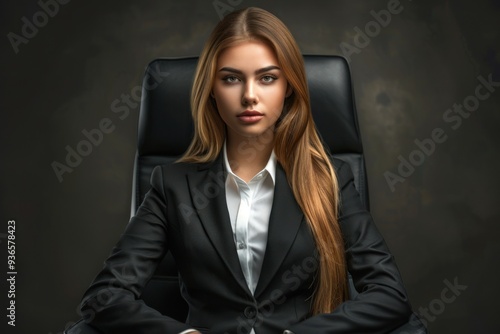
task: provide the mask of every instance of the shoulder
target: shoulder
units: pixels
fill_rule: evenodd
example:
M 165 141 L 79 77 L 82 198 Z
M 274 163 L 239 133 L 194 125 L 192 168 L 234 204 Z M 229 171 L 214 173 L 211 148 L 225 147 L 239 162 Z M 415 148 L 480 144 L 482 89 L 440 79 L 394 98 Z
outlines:
M 187 163 L 180 163 L 172 161 L 154 167 L 150 175 L 149 182 L 149 186 L 166 197 L 171 191 L 178 192 L 187 189 L 187 183 L 188 175 L 197 170 L 199 164 Z
M 160 179 L 164 182 L 173 181 L 184 179 L 185 175 L 198 171 L 204 164 L 197 163 L 193 163 L 179 162 L 172 160 L 171 162 L 165 163 L 154 167 L 151 174 L 151 181 Z
M 201 174 L 207 170 L 216 170 L 220 169 L 220 159 L 218 158 L 214 160 L 209 162 L 196 163 L 198 162 L 178 162 L 173 160 L 169 162 L 155 167 L 152 172 L 151 178 L 158 178 L 161 174 L 161 177 L 165 183 L 171 183 L 175 184 L 179 181 L 185 180 L 188 175 Z
M 173 160 L 173 161 L 164 164 L 158 165 L 153 170 L 157 172 L 157 173 L 161 171 L 161 173 L 168 174 L 178 175 L 187 173 L 198 170 L 203 164 L 195 163 L 178 162 Z

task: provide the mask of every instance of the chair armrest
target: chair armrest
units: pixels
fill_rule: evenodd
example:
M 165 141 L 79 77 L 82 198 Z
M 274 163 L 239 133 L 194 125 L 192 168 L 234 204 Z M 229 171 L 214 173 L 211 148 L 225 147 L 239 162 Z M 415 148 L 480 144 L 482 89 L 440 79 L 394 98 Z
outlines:
M 81 319 L 75 323 L 66 330 L 65 329 L 64 334 L 102 334 L 102 333 L 86 323 L 83 319 Z
M 427 329 L 421 321 L 419 317 L 418 317 L 416 313 L 412 313 L 407 323 L 395 330 L 390 333 L 391 334 L 428 334 L 428 330 Z

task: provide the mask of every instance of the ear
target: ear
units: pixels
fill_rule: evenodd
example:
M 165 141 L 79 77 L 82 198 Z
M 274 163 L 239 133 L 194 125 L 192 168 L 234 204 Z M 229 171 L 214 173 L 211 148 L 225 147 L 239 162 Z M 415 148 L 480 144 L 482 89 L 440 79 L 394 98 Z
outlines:
M 292 94 L 293 90 L 291 85 L 289 83 L 287 86 L 287 89 L 285 97 L 287 98 Z

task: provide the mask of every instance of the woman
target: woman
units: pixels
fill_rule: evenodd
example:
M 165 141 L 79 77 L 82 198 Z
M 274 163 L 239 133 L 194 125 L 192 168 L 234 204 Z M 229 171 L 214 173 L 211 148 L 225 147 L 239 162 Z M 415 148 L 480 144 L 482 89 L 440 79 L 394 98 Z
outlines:
M 196 132 L 190 146 L 178 163 L 156 167 L 152 174 L 150 191 L 102 270 L 86 293 L 82 302 L 82 312 L 89 323 L 107 333 L 359 333 L 386 333 L 407 321 L 411 312 L 407 297 L 394 261 L 368 212 L 363 209 L 348 165 L 330 157 L 325 151 L 313 123 L 302 56 L 291 34 L 280 20 L 263 9 L 250 8 L 227 15 L 215 28 L 200 57 L 193 85 L 191 104 Z M 180 273 L 182 294 L 190 307 L 185 324 L 167 317 L 150 308 L 139 299 L 141 291 L 168 249 L 172 252 Z M 353 300 L 347 300 L 347 269 L 352 274 L 359 295 Z M 211 193 L 209 202 L 196 201 L 199 191 Z

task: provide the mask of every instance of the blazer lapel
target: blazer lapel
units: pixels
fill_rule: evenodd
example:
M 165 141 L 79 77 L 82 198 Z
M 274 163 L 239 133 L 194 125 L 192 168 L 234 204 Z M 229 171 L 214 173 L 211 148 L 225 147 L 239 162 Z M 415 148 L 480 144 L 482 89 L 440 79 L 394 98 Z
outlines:
M 226 173 L 223 165 L 222 152 L 214 162 L 201 165 L 196 172 L 188 174 L 189 189 L 192 201 L 195 206 L 201 222 L 208 236 L 222 259 L 242 288 L 249 294 L 251 294 L 242 271 L 237 254 L 227 206 L 225 187 Z
M 269 223 L 268 238 L 265 255 L 260 276 L 255 293 L 256 299 L 262 293 L 279 268 L 294 241 L 304 216 L 303 213 L 295 199 L 292 190 L 289 185 L 284 171 L 279 163 L 276 170 L 276 180 L 274 198 Z

